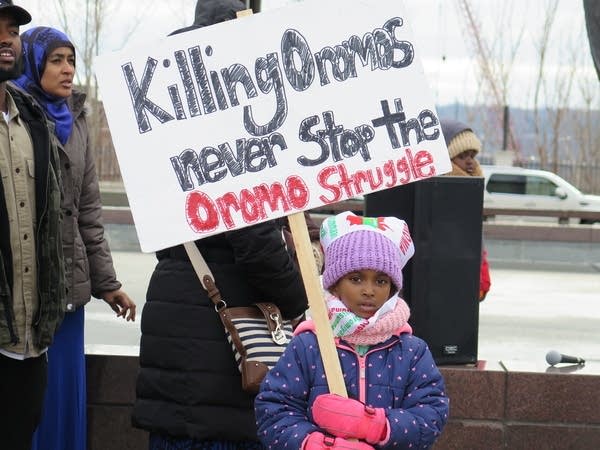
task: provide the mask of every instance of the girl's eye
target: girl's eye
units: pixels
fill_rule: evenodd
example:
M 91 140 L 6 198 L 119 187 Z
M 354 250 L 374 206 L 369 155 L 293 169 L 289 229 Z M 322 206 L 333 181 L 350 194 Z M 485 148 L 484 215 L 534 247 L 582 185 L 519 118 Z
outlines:
M 349 277 L 350 281 L 354 283 L 359 283 L 360 281 L 360 277 L 356 276 L 353 276 Z
M 378 279 L 377 282 L 379 285 L 384 286 L 388 284 L 389 282 L 389 280 L 387 279 Z

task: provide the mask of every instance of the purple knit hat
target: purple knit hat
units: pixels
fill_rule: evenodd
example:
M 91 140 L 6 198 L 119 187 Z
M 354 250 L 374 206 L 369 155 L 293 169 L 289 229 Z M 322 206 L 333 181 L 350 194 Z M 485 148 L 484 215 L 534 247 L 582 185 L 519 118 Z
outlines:
M 328 218 L 321 224 L 320 239 L 324 250 L 325 258 L 323 277 L 323 286 L 327 290 L 345 275 L 356 270 L 369 269 L 380 271 L 389 275 L 398 289 L 402 288 L 402 269 L 414 253 L 414 247 L 407 224 L 403 221 L 395 217 L 380 217 L 376 218 L 357 216 L 350 212 L 344 212 Z

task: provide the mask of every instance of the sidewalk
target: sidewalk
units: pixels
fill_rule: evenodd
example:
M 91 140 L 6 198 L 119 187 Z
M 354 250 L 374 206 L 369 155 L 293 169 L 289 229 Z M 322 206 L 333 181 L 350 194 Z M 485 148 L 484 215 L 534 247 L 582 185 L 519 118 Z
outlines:
M 490 361 L 511 361 L 545 370 L 546 366 L 544 358 L 547 351 L 555 349 L 562 353 L 571 354 L 600 362 L 600 300 L 599 295 L 600 273 L 565 272 L 507 269 L 491 266 L 492 288 L 485 301 L 480 304 L 479 337 L 479 359 Z M 118 346 L 120 347 L 103 347 L 121 353 L 136 355 L 140 336 L 140 323 L 148 282 L 156 261 L 154 254 L 116 251 L 113 255 L 116 270 L 124 288 L 137 303 L 138 319 L 133 323 L 117 319 L 104 302 L 99 300 L 92 300 L 86 308 L 86 346 Z M 600 373 L 600 363 L 593 369 Z
M 100 191 L 103 192 L 117 192 L 125 194 L 125 189 L 122 180 L 115 181 L 111 181 L 101 180 L 99 183 Z

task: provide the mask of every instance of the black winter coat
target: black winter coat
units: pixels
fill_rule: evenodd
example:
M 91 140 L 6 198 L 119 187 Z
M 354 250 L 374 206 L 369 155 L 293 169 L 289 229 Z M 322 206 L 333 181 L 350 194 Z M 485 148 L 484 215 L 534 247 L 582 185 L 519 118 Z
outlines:
M 222 325 L 211 301 L 202 287 L 183 247 L 178 246 L 157 253 L 158 263 L 151 278 L 141 321 L 140 371 L 138 376 L 133 417 L 134 426 L 159 433 L 204 440 L 257 441 L 253 405 L 254 397 L 242 391 L 240 374 L 236 365 Z M 230 306 L 247 305 L 260 300 L 277 303 L 285 318 L 291 319 L 300 315 L 307 309 L 307 300 L 300 276 L 283 243 L 281 230 L 273 221 L 195 241 L 210 268 L 223 297 Z

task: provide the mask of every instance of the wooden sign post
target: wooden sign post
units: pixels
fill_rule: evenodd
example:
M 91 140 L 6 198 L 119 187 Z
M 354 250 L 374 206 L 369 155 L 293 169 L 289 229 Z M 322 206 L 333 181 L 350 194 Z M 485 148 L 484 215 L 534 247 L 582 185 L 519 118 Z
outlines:
M 336 349 L 332 330 L 330 324 L 321 286 L 314 269 L 315 265 L 314 258 L 306 223 L 304 213 L 296 213 L 288 216 L 288 219 L 292 233 L 299 264 L 309 303 L 311 317 L 315 324 L 317 338 L 330 392 L 336 394 L 347 397 L 347 392 Z
M 319 278 L 314 270 L 315 262 L 305 217 L 303 212 L 288 215 L 288 221 L 291 231 L 301 273 L 309 304 L 311 318 L 314 322 L 318 344 L 330 392 L 336 394 L 347 397 L 347 390 L 344 382 L 343 375 L 335 346 L 333 333 L 330 325 Z M 238 19 L 252 15 L 252 10 L 248 9 L 237 13 Z

